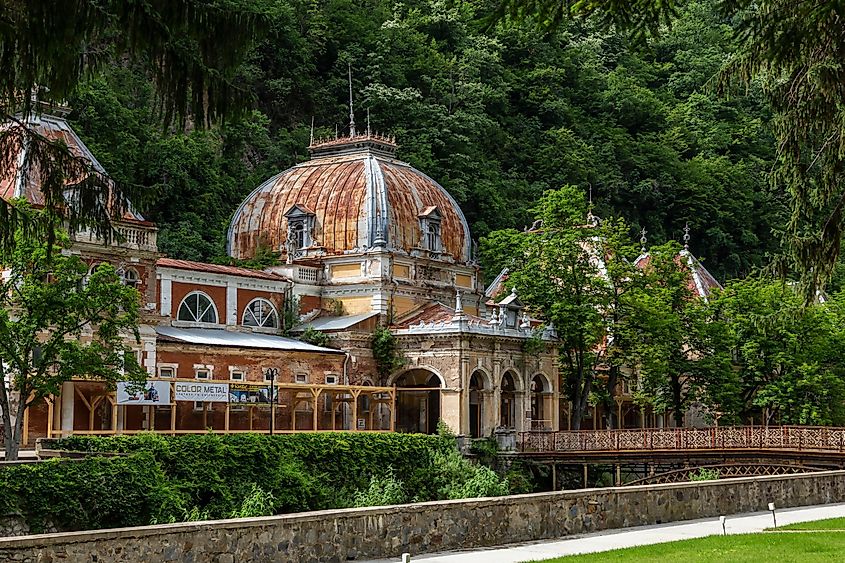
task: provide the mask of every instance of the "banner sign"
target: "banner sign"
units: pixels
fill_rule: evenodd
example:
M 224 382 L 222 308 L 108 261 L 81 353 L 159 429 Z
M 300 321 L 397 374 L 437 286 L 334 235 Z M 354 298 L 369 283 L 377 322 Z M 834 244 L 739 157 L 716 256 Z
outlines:
M 229 400 L 231 404 L 246 405 L 252 404 L 262 406 L 269 406 L 270 403 L 271 391 L 270 387 L 259 387 L 236 384 L 229 385 Z
M 135 383 L 125 382 L 117 382 L 117 404 L 122 405 L 167 405 L 171 404 L 170 382 L 164 381 L 147 381 L 146 383 L 139 385 Z
M 227 402 L 229 401 L 229 385 L 225 383 L 197 382 L 175 382 L 175 397 L 177 401 Z

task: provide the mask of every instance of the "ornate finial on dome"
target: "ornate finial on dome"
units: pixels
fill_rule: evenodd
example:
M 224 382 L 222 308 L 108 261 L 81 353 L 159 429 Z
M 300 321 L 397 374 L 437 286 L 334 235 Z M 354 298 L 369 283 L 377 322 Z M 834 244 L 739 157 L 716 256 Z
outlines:
M 458 290 L 460 289 L 456 290 L 456 301 L 455 312 L 458 313 L 463 313 L 462 298 L 462 294 L 460 290 Z
M 310 146 L 314 144 L 314 125 L 315 119 L 313 115 L 312 117 L 311 122 L 309 147 Z
M 643 227 L 641 231 L 641 236 L 640 240 L 641 244 L 641 254 L 645 254 L 647 250 L 646 246 L 647 242 L 647 231 L 645 227 Z
M 366 110 L 367 122 L 367 132 L 366 134 L 369 139 L 371 136 L 370 115 L 370 111 L 369 106 Z
M 689 234 L 690 230 L 688 222 L 686 222 L 683 230 L 684 232 L 683 239 L 684 245 L 684 249 L 688 251 L 689 249 L 689 242 L 691 238 Z
M 350 138 L 354 138 L 356 134 L 354 118 L 353 101 L 352 82 L 351 65 L 351 61 L 348 64 L 348 75 L 349 97 L 349 102 L 350 132 Z

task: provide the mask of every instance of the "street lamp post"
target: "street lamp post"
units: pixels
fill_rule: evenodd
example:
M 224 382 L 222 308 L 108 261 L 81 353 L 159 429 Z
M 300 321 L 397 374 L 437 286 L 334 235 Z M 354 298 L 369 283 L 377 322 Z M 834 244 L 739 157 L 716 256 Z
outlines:
M 268 368 L 265 373 L 265 379 L 270 381 L 270 403 L 271 410 L 269 434 L 273 436 L 275 425 L 275 408 L 276 404 L 275 389 L 275 383 L 278 372 L 278 368 Z

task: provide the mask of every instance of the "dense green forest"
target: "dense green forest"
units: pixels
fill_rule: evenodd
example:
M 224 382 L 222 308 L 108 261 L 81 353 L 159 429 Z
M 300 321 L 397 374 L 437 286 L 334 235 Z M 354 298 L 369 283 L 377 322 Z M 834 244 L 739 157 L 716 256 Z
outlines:
M 116 61 L 105 74 L 92 77 L 71 101 L 71 121 L 103 165 L 119 181 L 144 188 L 135 205 L 160 227 L 159 248 L 173 257 L 200 260 L 225 260 L 225 234 L 229 219 L 239 202 L 264 179 L 306 158 L 312 116 L 320 137 L 348 127 L 347 68 L 351 63 L 359 124 L 369 108 L 373 129 L 394 134 L 400 144 L 399 156 L 438 180 L 462 204 L 476 239 L 498 229 L 521 229 L 532 221 L 532 207 L 543 192 L 571 183 L 591 192 L 597 214 L 624 216 L 634 233 L 646 227 L 650 244 L 680 238 L 686 221 L 691 227 L 691 248 L 720 280 L 745 275 L 777 250 L 786 213 L 785 197 L 772 191 L 765 176 L 773 164 L 774 141 L 767 127 L 769 110 L 762 93 L 754 88 L 733 97 L 718 96 L 711 82 L 732 51 L 731 21 L 719 18 L 713 0 L 686 2 L 673 25 L 648 43 L 632 43 L 626 35 L 573 21 L 552 32 L 541 32 L 531 23 L 488 26 L 492 6 L 477 0 L 457 3 L 440 0 L 280 0 L 273 5 L 271 31 L 242 68 L 239 82 L 255 108 L 244 117 L 209 130 L 161 130 L 150 80 L 138 69 Z M 482 264 L 491 274 L 499 268 L 494 256 Z

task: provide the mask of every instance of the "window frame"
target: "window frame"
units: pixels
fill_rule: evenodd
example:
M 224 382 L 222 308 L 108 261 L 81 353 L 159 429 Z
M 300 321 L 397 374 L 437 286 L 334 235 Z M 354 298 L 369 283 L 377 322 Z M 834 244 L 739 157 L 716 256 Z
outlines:
M 245 307 L 241 319 L 242 326 L 247 326 L 254 329 L 279 330 L 280 326 L 280 322 L 278 310 L 270 300 L 262 297 L 256 297 L 249 301 Z M 270 318 L 274 318 L 274 323 L 270 325 L 266 324 L 262 324 L 251 309 L 254 304 L 270 307 L 270 314 L 264 317 L 265 319 Z M 247 321 L 248 315 L 259 324 L 248 324 Z
M 199 290 L 194 290 L 185 295 L 180 302 L 177 308 L 175 322 L 184 323 L 192 325 L 218 325 L 220 318 L 217 306 L 212 297 L 203 291 Z M 204 309 L 198 320 L 197 317 L 186 302 L 193 296 L 206 299 L 211 306 Z M 184 305 L 187 311 L 194 317 L 190 319 L 185 319 L 181 318 L 181 313 Z M 210 311 L 213 311 L 214 321 L 206 321 L 201 319 Z M 197 306 L 197 312 L 199 312 L 199 300 Z

